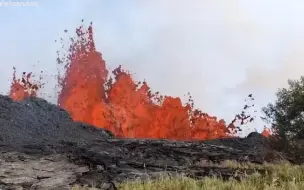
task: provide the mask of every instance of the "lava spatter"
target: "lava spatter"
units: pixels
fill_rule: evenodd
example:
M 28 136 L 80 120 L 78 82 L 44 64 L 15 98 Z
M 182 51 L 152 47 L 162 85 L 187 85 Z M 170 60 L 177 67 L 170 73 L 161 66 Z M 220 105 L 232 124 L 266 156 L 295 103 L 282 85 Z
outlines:
M 93 39 L 92 25 L 86 31 L 82 26 L 76 29 L 77 38 L 69 49 L 69 54 L 67 58 L 67 62 L 65 66 L 66 70 L 64 76 L 60 76 L 60 84 L 61 90 L 58 99 L 58 105 L 67 110 L 75 121 L 80 121 L 88 123 L 92 123 L 93 120 L 92 115 L 92 111 L 95 105 L 99 104 L 105 97 L 105 93 L 104 86 L 108 72 L 105 67 L 105 62 L 102 58 L 100 53 L 95 50 L 95 45 Z
M 105 128 L 113 132 L 117 137 L 140 138 L 160 138 L 180 140 L 201 140 L 234 136 L 237 129 L 234 125 L 234 121 L 226 126 L 225 120 L 220 120 L 194 108 L 194 104 L 191 96 L 188 103 L 183 104 L 180 98 L 160 95 L 158 92 L 153 93 L 147 82 L 137 82 L 133 80 L 132 76 L 129 72 L 124 70 L 119 66 L 110 73 L 107 68 L 102 56 L 96 49 L 93 37 L 93 29 L 92 24 L 87 28 L 81 26 L 76 29 L 76 37 L 71 40 L 72 44 L 68 50 L 67 56 L 58 58 L 58 60 L 65 60 L 57 62 L 64 68 L 64 74 L 58 77 L 58 83 L 60 87 L 60 91 L 58 97 L 58 105 L 68 111 L 71 115 L 74 121 L 79 121 L 94 125 L 101 128 Z M 10 94 L 13 99 L 18 100 L 28 96 L 36 96 L 36 92 L 39 88 L 35 87 L 36 91 L 24 94 L 24 90 L 20 89 L 14 74 L 13 83 Z
M 14 70 L 13 74 L 13 78 L 10 89 L 9 95 L 13 100 L 18 101 L 22 100 L 31 96 L 37 96 L 37 92 L 39 88 L 41 88 L 43 84 L 39 81 L 36 83 L 32 83 L 31 81 L 32 73 L 29 73 L 23 72 L 21 79 L 17 79 L 16 76 L 16 69 L 14 66 L 13 70 Z
M 75 121 L 80 121 L 92 124 L 98 127 L 102 127 L 110 130 L 120 137 L 141 138 L 164 138 L 181 140 L 202 139 L 225 137 L 230 136 L 229 131 L 223 122 L 218 122 L 215 117 L 211 117 L 207 114 L 203 114 L 199 111 L 194 109 L 190 104 L 183 105 L 180 99 L 167 96 L 162 96 L 157 93 L 153 93 L 146 82 L 142 83 L 138 83 L 133 80 L 131 74 L 119 67 L 112 71 L 113 78 L 109 78 L 105 63 L 100 53 L 96 51 L 93 37 L 92 24 L 86 29 L 82 26 L 76 30 L 77 36 L 74 40 L 69 51 L 66 70 L 58 100 L 59 106 L 69 111 Z

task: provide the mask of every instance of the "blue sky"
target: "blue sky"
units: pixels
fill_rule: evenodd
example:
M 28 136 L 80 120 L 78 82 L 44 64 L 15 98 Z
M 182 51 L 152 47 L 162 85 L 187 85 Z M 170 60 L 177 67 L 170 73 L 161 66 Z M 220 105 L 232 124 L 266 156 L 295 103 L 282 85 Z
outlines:
M 69 0 L 61 1 L 52 0 L 38 1 L 38 7 L 0 7 L 0 18 L 2 26 L 0 32 L 1 82 L 0 92 L 4 94 L 8 92 L 13 66 L 17 67 L 19 74 L 23 71 L 45 71 L 45 79 L 48 83 L 44 90 L 44 94 L 48 94 L 47 99 L 51 101 L 55 100 L 53 86 L 55 82 L 52 75 L 56 74 L 56 51 L 60 49 L 60 44 L 53 42 L 61 37 L 67 39 L 80 24 L 83 18 L 87 24 L 92 21 L 94 26 L 95 38 L 98 50 L 102 53 L 109 67 L 114 68 L 120 64 L 134 73 L 135 79 L 141 80 L 146 79 L 154 91 L 159 91 L 163 94 L 183 97 L 187 92 L 191 93 L 197 106 L 211 114 L 230 121 L 234 114 L 239 112 L 243 105 L 245 96 L 250 93 L 254 93 L 257 110 L 275 98 L 274 94 L 278 88 L 286 86 L 288 78 L 297 79 L 304 71 L 304 13 L 302 9 L 304 5 L 304 1 L 296 0 L 270 0 L 266 1 L 260 0 L 195 0 L 130 0 L 126 1 L 112 0 Z M 263 123 L 258 121 L 250 126 L 250 130 L 263 128 Z M 65 29 L 69 30 L 68 34 L 63 33 Z

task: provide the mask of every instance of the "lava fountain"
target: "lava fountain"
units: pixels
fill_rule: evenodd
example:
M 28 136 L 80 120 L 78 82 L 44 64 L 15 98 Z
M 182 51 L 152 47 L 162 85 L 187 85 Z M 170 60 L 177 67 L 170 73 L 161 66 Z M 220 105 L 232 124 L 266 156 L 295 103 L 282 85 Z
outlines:
M 161 138 L 177 140 L 201 140 L 234 136 L 238 129 L 234 125 L 235 120 L 228 125 L 223 121 L 211 116 L 195 108 L 193 101 L 190 96 L 188 103 L 183 104 L 180 98 L 160 95 L 158 92 L 152 92 L 147 82 L 137 82 L 133 80 L 131 74 L 123 69 L 119 66 L 110 73 L 106 67 L 106 64 L 101 55 L 96 49 L 93 37 L 93 29 L 91 24 L 88 28 L 81 26 L 76 29 L 76 37 L 72 39 L 72 43 L 68 51 L 68 55 L 64 57 L 58 57 L 58 64 L 64 67 L 65 72 L 62 76 L 58 76 L 58 83 L 61 89 L 58 95 L 58 105 L 69 112 L 74 121 L 81 121 L 101 128 L 105 128 L 113 132 L 117 137 L 140 138 Z M 27 97 L 36 95 L 39 85 L 34 85 L 29 82 L 30 75 L 24 78 L 23 83 L 15 79 L 15 72 L 11 88 L 10 95 L 14 100 L 20 100 Z
M 32 73 L 29 73 L 23 72 L 21 79 L 17 79 L 16 76 L 16 70 L 14 66 L 13 71 L 14 69 L 13 76 L 13 81 L 12 81 L 10 90 L 9 95 L 13 100 L 18 101 L 31 96 L 37 96 L 37 93 L 38 89 L 42 87 L 44 85 L 39 81 L 33 84 L 31 81 Z

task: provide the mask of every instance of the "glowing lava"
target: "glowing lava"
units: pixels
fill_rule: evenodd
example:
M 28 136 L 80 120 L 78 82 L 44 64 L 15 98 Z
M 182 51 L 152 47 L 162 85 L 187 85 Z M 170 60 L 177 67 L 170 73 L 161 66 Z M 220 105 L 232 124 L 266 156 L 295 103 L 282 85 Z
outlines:
M 264 127 L 264 129 L 261 134 L 266 137 L 270 137 L 271 135 L 271 130 L 268 128 Z
M 37 90 L 43 85 L 40 83 L 34 84 L 30 82 L 30 79 L 32 75 L 32 73 L 29 73 L 23 72 L 22 77 L 21 79 L 16 79 L 16 70 L 14 67 L 13 70 L 14 68 L 13 79 L 10 90 L 9 95 L 13 100 L 18 101 L 31 96 L 36 96 Z
M 96 49 L 93 38 L 92 24 L 88 28 L 80 27 L 75 31 L 77 35 L 69 49 L 68 55 L 66 61 L 59 61 L 59 64 L 63 65 L 65 69 L 65 74 L 58 77 L 61 88 L 58 98 L 58 105 L 68 111 L 71 115 L 74 121 L 79 121 L 88 123 L 112 131 L 117 137 L 144 138 L 162 138 L 180 140 L 208 139 L 226 137 L 230 137 L 234 135 L 237 129 L 233 124 L 235 121 L 228 125 L 222 120 L 218 121 L 216 117 L 212 117 L 194 108 L 193 102 L 190 98 L 188 103 L 183 105 L 180 98 L 175 98 L 168 96 L 161 96 L 158 92 L 153 93 L 146 82 L 141 83 L 135 82 L 132 78 L 131 74 L 119 67 L 112 71 L 111 76 L 101 55 Z M 14 77 L 10 95 L 13 99 L 18 100 L 30 96 L 36 96 L 37 84 L 34 92 L 26 93 L 24 89 L 34 85 L 20 85 Z

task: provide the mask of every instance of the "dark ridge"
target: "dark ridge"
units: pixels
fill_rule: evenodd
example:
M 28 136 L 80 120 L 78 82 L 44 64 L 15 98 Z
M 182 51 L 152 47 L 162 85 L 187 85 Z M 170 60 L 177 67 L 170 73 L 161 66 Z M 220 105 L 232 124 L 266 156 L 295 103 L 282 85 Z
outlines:
M 251 170 L 227 168 L 219 164 L 226 160 L 232 160 L 240 162 L 251 162 L 261 164 L 265 162 L 272 162 L 284 158 L 270 147 L 266 138 L 256 133 L 249 134 L 247 138 L 234 138 L 187 142 L 183 141 L 132 139 L 116 139 L 111 132 L 80 122 L 73 122 L 69 114 L 64 110 L 39 98 L 31 98 L 18 102 L 12 101 L 9 97 L 0 95 L 0 166 L 0 189 L 14 189 L 18 188 L 31 189 L 68 189 L 75 183 L 91 185 L 104 189 L 116 189 L 118 183 L 128 180 L 139 178 L 154 178 L 165 173 L 172 175 L 183 174 L 195 178 L 201 178 L 205 176 L 220 176 L 225 179 L 232 178 L 236 169 L 239 173 L 238 177 L 255 172 Z
M 109 131 L 86 124 L 78 122 L 73 122 L 68 112 L 60 108 L 53 104 L 48 103 L 46 100 L 39 98 L 32 97 L 23 101 L 15 102 L 7 96 L 0 95 L 0 122 L 1 126 L 0 137 L 0 141 L 4 144 L 16 145 L 31 144 L 41 145 L 43 143 L 51 144 L 53 145 L 63 140 L 75 142 L 86 142 L 91 140 L 113 138 L 113 134 Z

